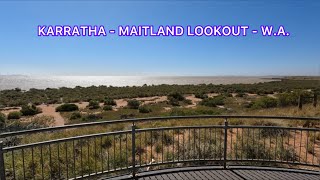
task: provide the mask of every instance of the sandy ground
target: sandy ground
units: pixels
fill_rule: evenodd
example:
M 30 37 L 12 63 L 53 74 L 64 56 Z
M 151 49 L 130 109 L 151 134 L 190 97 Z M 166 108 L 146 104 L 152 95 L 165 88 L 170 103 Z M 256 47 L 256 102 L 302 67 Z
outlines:
M 192 101 L 192 104 L 185 106 L 187 108 L 195 108 L 196 107 L 198 103 L 202 101 L 202 99 L 194 97 L 196 96 L 192 94 L 193 95 L 189 95 L 185 97 L 187 99 Z
M 42 104 L 44 105 L 40 105 L 36 107 L 40 107 L 42 109 L 42 113 L 41 113 L 36 116 L 43 116 L 41 115 L 49 116 L 53 117 L 55 121 L 55 126 L 63 126 L 65 124 L 65 120 L 64 119 L 61 115 L 60 113 L 55 111 L 56 107 L 60 105 L 58 104 L 50 105 L 46 105 Z
M 208 93 L 208 95 L 207 93 L 208 97 L 212 97 L 219 96 L 219 93 Z
M 8 115 L 10 112 L 19 111 L 21 110 L 21 107 L 9 107 L 11 108 L 6 108 L 0 111 L 1 112 L 5 114 L 6 115 Z
M 154 104 L 163 102 L 167 101 L 167 96 L 155 96 L 151 97 L 149 97 L 137 98 L 134 99 L 141 101 L 143 105 L 146 104 Z

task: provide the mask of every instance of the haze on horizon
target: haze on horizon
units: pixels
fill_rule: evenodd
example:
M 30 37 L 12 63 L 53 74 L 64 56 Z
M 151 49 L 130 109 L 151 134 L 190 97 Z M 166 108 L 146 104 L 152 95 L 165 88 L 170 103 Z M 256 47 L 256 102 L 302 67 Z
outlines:
M 56 1 L 39 2 L 35 1 L 0 1 L 0 30 L 0 75 L 11 75 L 15 74 L 28 75 L 64 75 L 75 76 L 79 75 L 134 76 L 320 76 L 320 37 L 316 33 L 320 31 L 320 26 L 318 22 L 320 2 L 308 0 L 303 2 L 284 0 L 280 2 L 231 1 L 220 1 L 210 2 L 204 1 L 198 2 L 166 1 L 136 2 L 120 1 L 114 2 L 96 1 L 92 2 L 86 1 Z M 257 29 L 261 25 L 282 25 L 291 33 L 291 37 L 263 37 L 251 34 L 246 37 L 119 37 L 115 36 L 101 37 L 37 37 L 37 25 L 60 25 L 77 25 L 81 24 L 100 25 L 116 29 L 117 25 L 135 25 L 148 24 L 156 26 L 161 25 L 172 25 L 176 24 L 184 26 L 227 24 L 232 25 L 246 24 Z

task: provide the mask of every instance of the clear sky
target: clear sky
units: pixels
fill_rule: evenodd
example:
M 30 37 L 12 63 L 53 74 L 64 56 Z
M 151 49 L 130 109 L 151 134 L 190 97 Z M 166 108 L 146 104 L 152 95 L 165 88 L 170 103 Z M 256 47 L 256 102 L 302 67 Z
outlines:
M 165 0 L 137 1 L 87 1 L 83 0 L 66 2 L 62 1 L 10 1 L 0 0 L 0 74 L 55 75 L 214 75 L 320 75 L 320 1 L 311 0 L 307 1 L 290 0 L 252 1 L 247 0 L 237 1 L 174 1 Z M 245 24 L 258 29 L 260 25 L 282 25 L 291 33 L 291 37 L 262 37 L 252 34 L 246 37 L 119 37 L 115 35 L 106 37 L 37 37 L 37 25 L 83 25 L 103 25 L 107 28 L 115 29 L 119 25 L 143 25 L 147 24 L 156 26 L 163 25 L 232 25 Z

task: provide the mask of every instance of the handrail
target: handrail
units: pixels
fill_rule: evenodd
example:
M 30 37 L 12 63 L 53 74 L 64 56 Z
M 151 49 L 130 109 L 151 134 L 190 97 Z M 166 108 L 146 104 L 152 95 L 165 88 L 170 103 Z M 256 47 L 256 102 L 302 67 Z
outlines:
M 232 118 L 243 119 L 273 119 L 294 120 L 300 120 L 319 121 L 320 117 L 306 117 L 284 116 L 254 116 L 228 115 L 197 115 L 193 116 L 172 116 L 160 117 L 138 118 L 131 119 L 113 120 L 95 122 L 83 123 L 52 127 L 42 128 L 27 130 L 11 132 L 5 132 L 0 134 L 0 138 L 5 138 L 5 137 L 21 135 L 28 134 L 43 132 L 53 131 L 66 129 L 79 128 L 92 126 L 103 125 L 111 124 L 124 123 L 133 123 L 151 121 L 162 121 L 176 119 L 176 120 L 187 119 L 201 119 L 205 118 L 220 119 L 228 119 Z
M 229 164 L 254 163 L 273 163 L 295 165 L 301 165 L 313 167 L 320 167 L 320 160 L 316 155 L 316 135 L 320 132 L 320 128 L 289 127 L 273 126 L 229 125 L 228 119 L 274 119 L 297 120 L 305 120 L 320 121 L 319 117 L 243 116 L 232 116 L 182 116 L 129 119 L 88 123 L 38 129 L 14 132 L 2 133 L 2 137 L 52 131 L 57 130 L 81 127 L 119 123 L 132 123 L 131 129 L 127 130 L 83 135 L 20 145 L 9 147 L 4 147 L 2 142 L 0 142 L 0 180 L 6 180 L 5 174 L 7 170 L 12 168 L 14 179 L 17 166 L 15 163 L 15 154 L 19 154 L 21 176 L 25 179 L 25 172 L 33 171 L 33 176 L 36 170 L 32 169 L 26 170 L 25 161 L 29 164 L 34 164 L 34 153 L 37 148 L 41 158 L 38 162 L 42 168 L 42 177 L 43 173 L 44 158 L 45 154 L 49 160 L 50 171 L 48 176 L 52 177 L 52 164 L 53 158 L 57 161 L 59 168 L 59 180 L 61 164 L 60 161 L 64 160 L 66 164 L 73 163 L 71 171 L 76 178 L 83 178 L 91 176 L 97 176 L 102 174 L 120 172 L 124 170 L 131 173 L 133 178 L 138 176 L 139 169 L 154 167 L 161 165 L 174 165 L 185 163 L 185 167 L 189 163 L 203 163 L 207 165 L 211 163 L 217 163 L 222 165 L 225 170 Z M 173 119 L 200 119 L 205 118 L 224 119 L 224 124 L 218 125 L 205 125 L 162 127 L 138 129 L 136 126 L 136 122 L 157 121 L 161 121 Z M 87 163 L 89 168 L 83 175 L 83 148 L 88 150 L 86 152 Z M 97 171 L 97 166 L 96 157 L 101 152 L 101 160 L 102 168 Z M 76 156 L 81 156 L 81 169 L 76 169 Z M 145 148 L 146 162 L 141 162 L 141 148 Z M 108 166 L 107 170 L 103 166 L 104 159 L 108 161 Z M 27 152 L 33 156 L 26 161 L 25 155 Z M 154 156 L 158 160 L 154 163 L 148 163 L 149 160 L 153 160 Z M 95 173 L 90 168 L 90 163 L 95 165 Z M 69 179 L 68 168 L 67 164 L 65 176 Z M 89 161 L 89 158 L 95 158 L 94 163 Z M 109 159 L 114 161 L 109 168 Z M 64 156 L 58 155 L 63 151 L 65 152 Z M 164 153 L 171 153 L 172 159 L 168 154 L 164 156 Z M 123 161 L 126 161 L 126 166 L 122 166 Z M 164 150 L 164 142 L 168 143 Z M 13 167 L 5 167 L 11 163 Z M 116 163 L 116 157 L 121 163 Z M 157 155 L 152 156 L 153 150 Z M 101 142 L 103 137 L 107 141 Z M 160 160 L 158 157 L 159 152 L 161 156 Z M 73 155 L 73 160 L 68 158 Z M 78 172 L 82 173 L 81 177 Z M 158 147 L 154 147 L 157 143 Z

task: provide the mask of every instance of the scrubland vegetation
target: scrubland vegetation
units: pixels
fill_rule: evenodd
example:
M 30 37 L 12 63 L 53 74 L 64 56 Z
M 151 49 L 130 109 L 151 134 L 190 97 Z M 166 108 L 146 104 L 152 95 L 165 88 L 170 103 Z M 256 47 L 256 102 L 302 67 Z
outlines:
M 146 97 L 168 95 L 173 92 L 177 92 L 181 94 L 216 93 L 248 93 L 262 95 L 277 93 L 290 92 L 294 90 L 305 89 L 319 89 L 319 80 L 284 80 L 280 81 L 252 84 L 243 84 L 221 85 L 206 84 L 198 85 L 157 85 L 133 87 L 115 87 L 99 86 L 67 88 L 62 88 L 56 89 L 48 88 L 44 90 L 32 89 L 28 91 L 23 91 L 19 89 L 1 91 L 0 96 L 0 106 L 4 107 L 9 106 L 21 106 L 30 103 L 37 105 L 44 103 L 48 104 L 63 103 L 88 102 L 91 100 L 95 100 L 101 102 L 105 101 L 105 97 L 116 99 L 127 98 Z
M 36 105 L 44 103 L 59 103 L 55 110 L 62 115 L 66 124 L 133 118 L 167 116 L 204 115 L 258 115 L 320 117 L 320 106 L 314 107 L 312 95 L 319 92 L 319 80 L 283 80 L 283 81 L 253 84 L 217 85 L 168 85 L 133 87 L 90 87 L 86 88 L 78 87 L 73 89 L 67 88 L 39 90 L 32 89 L 26 92 L 18 90 L 0 91 L 0 105 L 5 106 L 22 106 L 21 111 L 13 111 L 6 115 L 0 113 L 0 127 L 6 127 L 6 131 L 27 129 L 52 126 L 54 119 L 44 116 L 33 116 L 42 112 Z M 123 167 L 131 163 L 131 159 L 126 159 L 126 153 L 130 154 L 132 150 L 130 146 L 124 147 L 125 143 L 131 144 L 130 134 L 125 135 L 104 136 L 100 139 L 94 138 L 86 140 L 79 140 L 62 143 L 59 147 L 55 145 L 51 145 L 53 164 L 45 164 L 45 178 L 67 177 L 66 168 L 72 169 L 76 167 L 76 173 L 69 172 L 68 177 L 89 173 L 95 168 L 102 169 L 117 167 Z M 163 159 L 171 161 L 175 158 L 183 159 L 204 158 L 220 159 L 223 152 L 221 139 L 225 133 L 220 129 L 196 129 L 195 132 L 187 128 L 179 130 L 158 131 L 138 134 L 136 138 L 136 158 L 144 163 L 149 163 L 153 158 L 158 163 Z M 306 163 L 312 160 L 320 161 L 320 152 L 313 149 L 320 149 L 320 132 L 297 134 L 293 131 L 280 131 L 272 129 L 257 131 L 230 129 L 228 146 L 229 158 L 268 159 L 271 155 L 273 159 L 295 161 L 301 158 L 299 152 L 289 139 L 295 137 L 302 137 L 312 142 L 310 146 L 303 147 L 303 154 L 308 154 L 315 159 L 305 159 Z M 6 145 L 16 145 L 88 134 L 127 130 L 131 130 L 131 124 L 123 123 L 104 126 L 91 127 L 48 133 L 44 137 L 38 134 L 10 139 L 6 141 Z M 229 125 L 249 125 L 299 127 L 320 127 L 320 122 L 253 119 L 249 120 L 239 119 L 229 119 Z M 137 129 L 164 127 L 203 125 L 223 125 L 223 119 L 195 119 L 193 120 L 176 120 L 143 122 L 137 124 Z M 31 152 L 26 150 L 27 177 L 32 177 L 34 172 L 37 178 L 41 178 L 41 167 L 31 162 Z M 153 96 L 167 96 L 166 101 L 147 103 L 145 101 L 134 99 L 138 97 L 150 97 Z M 116 100 L 123 98 L 127 103 L 126 107 L 118 107 Z M 44 147 L 44 159 L 49 159 L 49 147 Z M 302 109 L 297 108 L 300 96 L 304 97 Z M 19 120 L 23 116 L 29 116 L 33 119 L 27 121 Z M 93 154 L 95 146 L 103 149 L 97 154 Z M 70 164 L 62 157 L 75 158 Z M 81 154 L 91 154 L 84 159 L 80 163 Z M 79 102 L 89 102 L 87 106 L 80 107 Z M 58 166 L 63 165 L 64 172 L 59 173 Z M 6 163 L 10 167 L 11 158 L 9 154 Z M 16 159 L 17 165 L 21 167 L 22 159 Z M 195 100 L 191 100 L 189 95 L 194 95 Z M 40 148 L 35 148 L 35 153 L 40 152 Z M 210 133 L 217 135 L 209 138 Z M 36 162 L 40 161 L 39 157 L 36 157 Z M 199 144 L 192 144 L 195 140 Z M 181 143 L 184 137 L 185 144 Z M 80 171 L 79 166 L 84 166 Z M 188 145 L 187 140 L 192 141 Z M 18 112 L 20 117 L 16 118 Z M 21 169 L 17 173 L 22 173 Z M 102 159 L 111 161 L 102 161 Z

